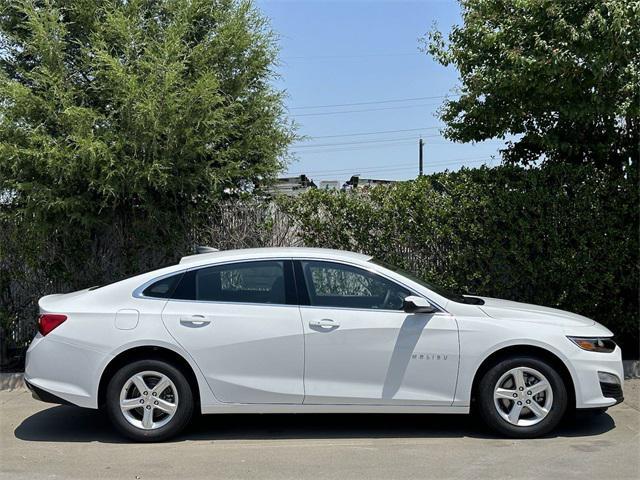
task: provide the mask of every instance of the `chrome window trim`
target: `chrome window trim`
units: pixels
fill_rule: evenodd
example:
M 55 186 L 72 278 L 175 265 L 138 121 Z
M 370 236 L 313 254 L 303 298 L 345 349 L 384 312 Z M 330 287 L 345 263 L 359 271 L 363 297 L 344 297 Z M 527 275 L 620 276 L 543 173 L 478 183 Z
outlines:
M 299 305 L 299 309 L 312 309 L 335 310 L 346 310 L 350 311 L 371 312 L 380 312 L 401 314 L 408 315 L 415 315 L 415 313 L 409 313 L 402 310 L 395 310 L 383 309 L 369 308 L 371 309 L 363 308 L 339 307 L 321 306 L 303 305 Z M 435 312 L 428 315 L 435 315 L 444 316 L 448 317 L 452 315 L 443 310 L 439 310 Z
M 168 301 L 223 304 L 234 305 L 248 305 L 297 307 L 301 308 L 305 307 L 348 310 L 357 311 L 403 312 L 401 310 L 375 309 L 370 309 L 343 307 L 330 307 L 303 305 L 299 305 L 264 303 L 242 302 L 211 301 L 205 300 L 187 300 L 145 296 L 142 293 L 147 287 L 156 282 L 174 275 L 180 274 L 184 274 L 190 271 L 217 266 L 232 265 L 238 263 L 243 263 L 269 261 L 315 261 L 341 264 L 360 269 L 381 277 L 409 291 L 417 296 L 424 298 L 440 311 L 433 314 L 442 313 L 450 314 L 443 307 L 426 296 L 418 292 L 413 288 L 373 268 L 357 263 L 348 260 L 318 257 L 305 257 L 263 257 L 247 259 L 239 259 L 215 262 L 194 266 L 162 275 L 149 280 L 135 289 L 131 295 L 135 298 L 142 299 Z

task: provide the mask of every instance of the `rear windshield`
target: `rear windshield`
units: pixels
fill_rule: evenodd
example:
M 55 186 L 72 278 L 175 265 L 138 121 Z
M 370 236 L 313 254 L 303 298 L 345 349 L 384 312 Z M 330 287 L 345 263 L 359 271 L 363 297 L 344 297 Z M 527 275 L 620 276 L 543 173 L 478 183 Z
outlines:
M 483 305 L 484 301 L 476 297 L 464 296 L 461 294 L 450 292 L 440 287 L 427 282 L 421 278 L 405 270 L 378 259 L 370 259 L 370 262 L 395 272 L 419 284 L 441 296 L 455 302 L 476 305 Z

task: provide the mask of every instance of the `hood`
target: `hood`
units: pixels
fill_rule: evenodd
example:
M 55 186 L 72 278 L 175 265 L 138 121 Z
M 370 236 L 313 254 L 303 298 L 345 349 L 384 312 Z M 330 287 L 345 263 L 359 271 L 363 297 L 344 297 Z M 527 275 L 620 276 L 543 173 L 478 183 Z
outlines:
M 483 297 L 478 297 L 484 301 L 484 305 L 478 307 L 485 313 L 492 318 L 517 321 L 529 321 L 539 323 L 551 324 L 564 327 L 586 327 L 593 326 L 596 322 L 584 316 L 553 308 L 505 300 Z

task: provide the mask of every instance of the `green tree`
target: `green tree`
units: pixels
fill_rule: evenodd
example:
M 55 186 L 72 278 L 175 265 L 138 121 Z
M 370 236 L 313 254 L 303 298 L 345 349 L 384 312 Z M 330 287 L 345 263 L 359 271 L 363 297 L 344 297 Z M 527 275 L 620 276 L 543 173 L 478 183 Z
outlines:
M 271 86 L 277 54 L 276 39 L 267 22 L 249 0 L 0 0 L 0 191 L 4 194 L 1 213 L 24 223 L 25 234 L 79 238 L 84 241 L 98 238 L 103 230 L 117 227 L 127 247 L 144 237 L 143 232 L 164 233 L 165 242 L 155 242 L 154 248 L 171 247 L 171 238 L 197 226 L 202 213 L 226 191 L 236 191 L 267 182 L 282 168 L 285 151 L 295 134 L 284 116 L 283 93 Z
M 21 346 L 32 334 L 39 296 L 103 283 L 173 261 L 191 250 L 194 242 L 206 237 L 207 227 L 213 219 L 212 209 L 226 192 L 242 192 L 269 182 L 283 166 L 287 147 L 296 135 L 285 115 L 282 92 L 272 87 L 278 52 L 277 39 L 266 21 L 249 0 L 0 0 L 0 369 L 12 364 L 11 345 Z
M 516 136 L 503 153 L 506 161 L 528 163 L 541 158 L 548 162 L 588 163 L 598 166 L 607 164 L 621 166 L 638 159 L 640 133 L 640 2 L 633 0 L 460 0 L 463 24 L 452 27 L 447 37 L 435 28 L 423 39 L 425 48 L 441 65 L 457 67 L 461 82 L 459 98 L 447 100 L 439 113 L 446 126 L 443 134 L 455 141 L 480 141 L 495 137 Z

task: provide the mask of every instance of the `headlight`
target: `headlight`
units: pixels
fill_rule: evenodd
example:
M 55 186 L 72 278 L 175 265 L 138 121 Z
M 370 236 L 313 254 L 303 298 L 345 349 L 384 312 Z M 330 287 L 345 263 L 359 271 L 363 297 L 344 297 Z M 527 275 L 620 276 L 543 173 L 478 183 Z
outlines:
M 615 342 L 610 338 L 595 338 L 593 337 L 589 338 L 585 337 L 566 337 L 579 347 L 584 350 L 595 352 L 607 353 L 611 353 L 615 350 L 616 346 Z

